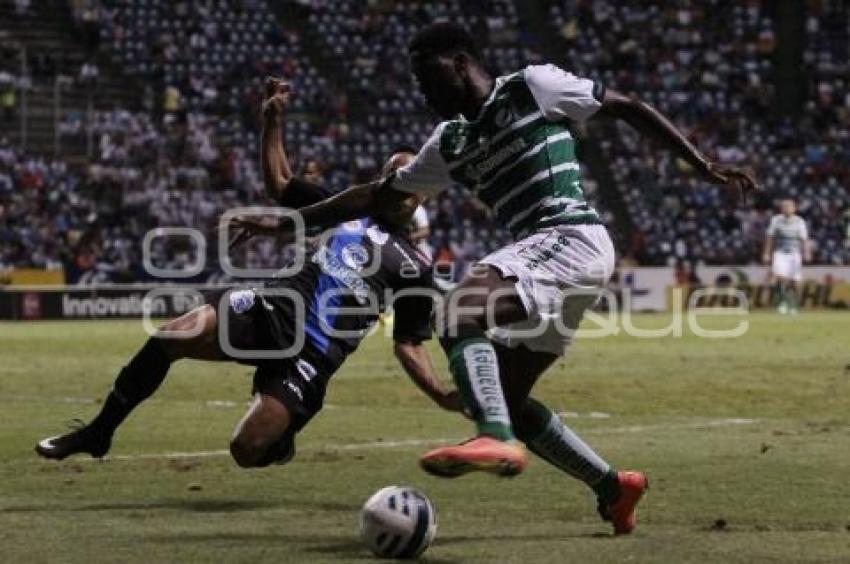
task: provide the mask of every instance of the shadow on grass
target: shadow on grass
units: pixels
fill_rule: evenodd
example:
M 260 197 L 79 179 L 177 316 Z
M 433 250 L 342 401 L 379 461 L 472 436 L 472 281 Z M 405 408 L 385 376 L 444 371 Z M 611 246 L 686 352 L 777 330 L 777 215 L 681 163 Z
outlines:
M 332 542 L 328 542 L 325 538 L 319 545 L 304 547 L 304 552 L 318 554 L 325 556 L 349 560 L 361 560 L 375 562 L 375 558 L 359 539 L 352 539 Z M 437 564 L 458 564 L 462 561 L 451 559 L 430 557 L 426 552 L 418 561 L 426 563 Z
M 163 534 L 147 535 L 143 537 L 143 541 L 167 544 L 182 544 L 227 542 L 250 543 L 264 545 L 276 545 L 281 544 L 297 545 L 305 543 L 318 543 L 327 541 L 327 536 L 315 534 L 289 534 L 284 532 L 278 533 L 240 532 L 226 532 L 192 533 L 182 532 L 178 534 Z
M 467 536 L 463 535 L 455 536 L 438 536 L 434 544 L 443 545 L 448 545 L 480 542 L 484 541 L 488 543 L 497 543 L 504 542 L 511 543 L 519 541 L 551 541 L 560 539 L 564 540 L 582 538 L 617 539 L 618 537 L 610 533 L 598 532 L 591 532 L 587 533 L 577 533 L 557 535 L 549 534 L 513 534 L 479 535 Z
M 338 502 L 315 500 L 275 499 L 197 499 L 167 498 L 158 500 L 138 501 L 122 501 L 103 503 L 72 505 L 27 505 L 0 507 L 0 513 L 86 512 L 136 510 L 157 510 L 161 509 L 203 513 L 221 513 L 251 511 L 285 507 L 302 510 L 338 512 L 356 512 L 360 506 Z
M 145 542 L 167 544 L 205 544 L 227 543 L 250 544 L 256 546 L 287 546 L 294 551 L 348 560 L 360 560 L 374 562 L 375 558 L 358 538 L 336 540 L 329 542 L 327 535 L 304 533 L 261 533 L 249 532 L 243 533 L 219 532 L 217 533 L 183 533 L 171 535 L 148 535 L 141 539 Z M 436 564 L 460 564 L 459 560 L 429 557 L 426 553 L 420 560 L 425 563 Z
M 205 513 L 250 511 L 278 507 L 283 503 L 264 500 L 201 499 L 203 500 L 173 499 L 163 499 L 150 501 L 136 501 L 75 505 L 14 506 L 0 509 L 0 513 L 76 512 L 120 511 L 125 510 L 146 510 L 169 509 L 184 511 Z

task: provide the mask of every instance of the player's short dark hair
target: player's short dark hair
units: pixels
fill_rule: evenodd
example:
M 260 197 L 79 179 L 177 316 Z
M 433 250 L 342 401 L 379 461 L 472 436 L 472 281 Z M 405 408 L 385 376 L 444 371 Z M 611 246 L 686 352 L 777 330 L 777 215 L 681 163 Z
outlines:
M 400 153 L 407 153 L 415 155 L 418 153 L 418 150 L 409 145 L 402 144 L 394 147 L 391 151 L 389 155 L 394 155 Z
M 464 52 L 476 59 L 480 59 L 480 53 L 473 37 L 469 31 L 461 25 L 447 21 L 437 21 L 422 28 L 415 34 L 408 47 L 411 58 L 425 58 L 434 56 Z

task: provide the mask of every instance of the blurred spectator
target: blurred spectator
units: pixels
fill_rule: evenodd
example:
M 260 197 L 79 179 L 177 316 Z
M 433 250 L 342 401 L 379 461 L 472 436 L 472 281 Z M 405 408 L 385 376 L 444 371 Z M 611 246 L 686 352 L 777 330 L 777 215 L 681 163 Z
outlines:
M 2 110 L 3 119 L 5 124 L 8 125 L 14 120 L 17 104 L 17 91 L 15 77 L 9 73 L 4 71 L 0 71 L 0 107 Z
M 97 65 L 91 62 L 85 62 L 81 67 L 79 73 L 79 80 L 84 84 L 92 86 L 96 85 L 99 77 L 99 69 Z
M 394 146 L 420 146 L 435 124 L 411 81 L 404 51 L 408 38 L 423 24 L 446 16 L 467 26 L 480 38 L 488 64 L 498 73 L 512 72 L 542 57 L 536 47 L 553 36 L 562 39 L 567 69 L 648 101 L 667 115 L 713 159 L 755 165 L 767 194 L 744 207 L 731 207 L 717 188 L 698 181 L 683 163 L 647 143 L 626 125 L 590 130 L 598 135 L 634 232 L 617 243 L 625 262 L 674 265 L 684 279 L 697 262 L 742 263 L 757 261 L 766 219 L 776 198 L 794 197 L 811 228 L 817 262 L 850 263 L 850 100 L 846 8 L 841 2 L 807 1 L 804 60 L 808 75 L 804 114 L 798 119 L 773 114 L 776 37 L 769 3 L 758 0 L 679 0 L 673 3 L 615 2 L 611 0 L 543 0 L 552 28 L 517 34 L 519 17 L 514 0 L 423 2 L 290 0 L 309 25 L 281 27 L 267 2 L 176 2 L 71 0 L 72 13 L 88 44 L 109 51 L 128 74 L 142 81 L 145 113 L 98 112 L 91 128 L 98 151 L 85 173 L 58 172 L 64 165 L 0 147 L 0 264 L 65 264 L 74 280 L 144 278 L 138 242 L 149 228 L 185 224 L 213 234 L 218 215 L 229 206 L 256 201 L 263 196 L 257 167 L 259 110 L 265 75 L 279 75 L 292 82 L 295 94 L 283 131 L 298 171 L 310 180 L 338 189 L 371 176 Z M 508 239 L 471 194 L 454 186 L 426 204 L 436 262 L 460 272 Z M 17 108 L 16 52 L 0 53 L 0 108 L 7 127 Z M 247 247 L 240 259 L 251 265 L 277 264 L 284 257 L 272 240 L 262 240 Z M 40 76 L 51 76 L 67 67 L 62 53 L 30 53 L 30 67 Z M 177 265 L 192 255 L 185 245 L 161 243 L 154 249 L 158 262 Z M 59 126 L 64 135 L 82 135 L 84 116 L 70 112 Z M 606 219 L 614 216 L 590 178 L 585 193 Z M 99 69 L 89 61 L 78 70 L 81 82 L 97 80 Z M 335 68 L 335 73 L 319 72 L 304 44 L 318 50 L 324 69 Z

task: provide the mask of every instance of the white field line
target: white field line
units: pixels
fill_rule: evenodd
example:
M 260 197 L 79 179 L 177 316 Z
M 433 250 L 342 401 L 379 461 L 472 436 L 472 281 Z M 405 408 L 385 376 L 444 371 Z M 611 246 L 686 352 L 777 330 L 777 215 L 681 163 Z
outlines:
M 103 398 L 68 396 L 46 396 L 31 394 L 14 394 L 10 395 L 4 395 L 0 400 L 15 402 L 13 401 L 52 403 L 95 404 L 102 403 Z M 251 404 L 250 400 L 241 401 L 225 400 L 203 400 L 203 405 L 210 408 L 231 409 L 245 407 Z M 196 403 L 200 400 L 187 399 L 183 400 L 152 398 L 147 400 L 145 404 L 174 403 Z M 323 409 L 327 410 L 331 410 L 350 407 L 353 408 L 361 408 L 361 406 L 342 406 L 331 404 L 324 404 Z
M 609 434 L 636 433 L 651 431 L 699 429 L 705 429 L 719 427 L 741 425 L 751 425 L 757 423 L 758 419 L 740 418 L 722 418 L 718 419 L 713 419 L 700 422 L 668 424 L 638 425 L 619 427 L 608 429 L 593 429 L 582 432 L 582 434 L 602 435 Z
M 2 396 L 2 400 L 84 404 L 102 403 L 103 398 L 72 396 L 50 396 L 31 394 L 14 394 Z M 610 419 L 613 415 L 603 412 L 592 411 L 585 413 L 570 411 L 563 411 L 556 413 L 562 418 Z M 241 401 L 225 400 L 203 400 L 204 407 L 228 409 L 243 407 L 250 405 L 250 400 Z M 146 400 L 146 404 L 155 403 L 177 402 L 182 403 L 196 403 L 197 400 L 177 400 L 153 398 Z M 324 404 L 323 409 L 327 410 L 342 409 L 363 409 L 365 406 L 343 406 L 332 404 Z
M 707 429 L 728 426 L 756 424 L 759 420 L 743 418 L 723 418 L 691 423 L 647 425 L 637 425 L 618 427 L 607 429 L 594 429 L 583 431 L 581 435 L 600 435 L 630 433 L 639 433 L 658 430 Z M 305 451 L 355 451 L 392 449 L 442 444 L 452 444 L 463 440 L 456 438 L 416 438 L 397 440 L 375 441 L 361 443 L 308 445 L 298 450 Z M 107 456 L 104 460 L 133 460 L 203 458 L 226 456 L 230 454 L 228 450 L 210 450 L 208 451 L 157 453 Z M 78 462 L 98 462 L 98 459 L 82 458 Z
M 27 401 L 34 402 L 88 404 L 101 403 L 104 398 L 69 396 L 48 396 L 32 394 L 12 394 L 3 396 L 1 400 L 8 401 Z M 242 402 L 238 402 L 230 400 L 206 400 L 202 402 L 206 407 L 221 408 L 232 408 L 250 405 L 250 401 L 246 400 Z M 168 402 L 195 403 L 197 400 L 177 400 L 153 398 L 146 401 L 146 403 L 163 403 Z M 338 406 L 332 406 L 333 409 Z

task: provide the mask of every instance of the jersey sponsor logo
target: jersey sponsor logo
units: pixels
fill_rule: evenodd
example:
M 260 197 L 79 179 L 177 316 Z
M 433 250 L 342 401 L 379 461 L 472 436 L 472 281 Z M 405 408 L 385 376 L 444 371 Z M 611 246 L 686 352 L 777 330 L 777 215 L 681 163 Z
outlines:
M 318 265 L 324 273 L 333 278 L 343 285 L 351 289 L 358 303 L 363 304 L 368 301 L 369 288 L 367 284 L 359 274 L 353 269 L 345 264 L 342 259 L 334 255 L 328 251 L 327 247 L 322 247 L 312 256 L 312 261 Z
M 369 261 L 369 254 L 367 249 L 362 245 L 358 243 L 351 243 L 344 246 L 341 252 L 341 257 L 346 266 L 356 271 L 360 271 L 364 265 Z
M 525 140 L 520 137 L 500 149 L 495 153 L 477 164 L 473 163 L 467 166 L 464 172 L 467 177 L 477 181 L 512 157 L 526 148 L 527 144 Z
M 229 301 L 231 309 L 236 313 L 244 313 L 253 307 L 257 296 L 253 290 L 241 290 L 233 292 L 229 295 Z

